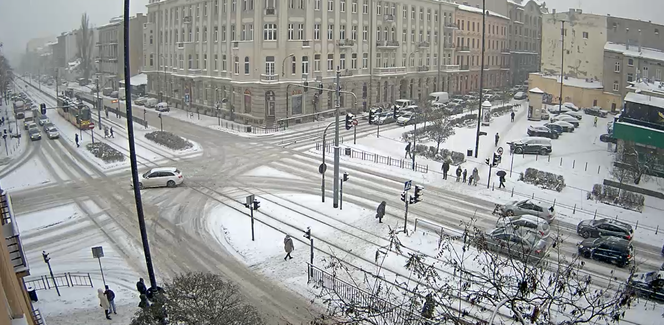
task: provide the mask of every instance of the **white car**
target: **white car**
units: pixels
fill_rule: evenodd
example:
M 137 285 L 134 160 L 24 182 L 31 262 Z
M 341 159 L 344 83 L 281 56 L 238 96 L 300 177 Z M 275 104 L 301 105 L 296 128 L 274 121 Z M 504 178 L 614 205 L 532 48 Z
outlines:
M 518 216 L 506 217 L 499 218 L 496 224 L 497 227 L 507 227 L 520 228 L 526 231 L 534 233 L 540 237 L 545 238 L 549 237 L 550 231 L 550 227 L 548 222 L 544 219 L 540 217 L 532 215 L 522 215 Z
M 578 120 L 582 120 L 583 116 L 584 115 L 580 113 L 575 111 L 569 111 L 562 114 L 567 115 L 574 117 Z
M 406 125 L 410 123 L 414 116 L 414 115 L 409 113 L 401 116 L 397 118 L 397 124 L 400 125 Z
M 552 122 L 563 121 L 570 123 L 576 128 L 580 127 L 579 126 L 579 121 L 575 118 L 571 116 L 563 114 L 559 114 L 561 115 L 558 115 L 551 117 L 550 121 Z
M 55 139 L 59 138 L 60 135 L 58 131 L 55 127 L 51 126 L 47 128 L 46 127 L 45 132 L 49 139 Z
M 142 189 L 152 187 L 175 187 L 183 183 L 184 177 L 182 173 L 177 168 L 173 167 L 162 167 L 158 168 L 154 168 L 139 176 L 139 188 Z

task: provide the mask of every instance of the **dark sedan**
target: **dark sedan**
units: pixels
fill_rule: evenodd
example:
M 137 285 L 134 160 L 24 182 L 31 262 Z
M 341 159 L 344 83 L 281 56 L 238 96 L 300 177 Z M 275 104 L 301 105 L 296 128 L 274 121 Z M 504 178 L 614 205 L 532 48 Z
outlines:
M 596 107 L 592 107 L 590 108 L 586 108 L 584 109 L 584 113 L 588 115 L 596 116 L 604 118 L 605 117 L 608 115 L 608 112 L 601 109 L 602 108 Z
M 527 132 L 528 136 L 541 137 L 543 137 L 553 139 L 558 139 L 559 137 L 559 133 L 555 132 L 552 130 L 544 126 L 532 126 L 528 127 Z
M 660 301 L 664 302 L 664 271 L 652 271 L 654 272 L 640 273 L 635 273 L 632 278 L 629 285 L 630 289 L 639 296 L 648 299 Z
M 593 238 L 610 236 L 622 238 L 630 241 L 633 237 L 633 229 L 631 225 L 620 221 L 605 218 L 603 219 L 593 219 L 581 221 L 577 227 L 577 234 L 581 235 L 584 238 Z
M 561 125 L 549 123 L 547 123 L 543 126 L 558 134 L 559 135 L 560 135 L 564 132 L 564 128 Z
M 633 253 L 634 250 L 632 244 L 627 240 L 615 237 L 604 237 L 602 238 L 590 238 L 585 240 L 578 244 L 578 252 L 580 256 L 608 263 L 615 264 L 620 267 L 624 267 L 632 262 L 634 254 Z

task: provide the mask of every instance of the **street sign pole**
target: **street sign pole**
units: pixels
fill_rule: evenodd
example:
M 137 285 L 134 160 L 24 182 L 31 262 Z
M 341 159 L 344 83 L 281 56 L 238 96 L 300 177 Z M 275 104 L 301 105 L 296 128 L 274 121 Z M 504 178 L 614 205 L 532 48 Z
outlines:
M 101 261 L 101 257 L 104 257 L 103 248 L 102 246 L 98 246 L 96 247 L 92 247 L 92 250 L 93 258 L 97 258 L 98 260 L 101 274 L 104 285 L 106 285 L 105 279 L 104 275 Z
M 250 209 L 251 227 L 251 231 L 252 241 L 255 241 L 254 230 L 254 219 L 253 208 L 254 196 L 253 194 L 246 197 L 246 206 Z

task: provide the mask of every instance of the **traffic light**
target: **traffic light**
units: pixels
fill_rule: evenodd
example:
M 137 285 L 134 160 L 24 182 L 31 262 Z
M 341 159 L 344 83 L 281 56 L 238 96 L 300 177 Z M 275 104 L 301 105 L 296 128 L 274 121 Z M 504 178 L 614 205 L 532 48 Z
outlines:
M 321 95 L 323 94 L 323 84 L 321 83 L 319 83 L 319 88 L 318 92 L 320 96 Z
M 307 229 L 304 233 L 304 237 L 308 239 L 312 238 L 311 237 L 311 231 L 310 227 L 307 227 Z
M 480 131 L 479 134 L 479 136 L 485 136 L 488 134 L 486 132 L 482 131 Z
M 401 201 L 406 202 L 406 192 L 404 192 L 406 191 L 402 192 L 401 197 Z
M 348 181 L 349 177 L 349 174 L 346 172 L 344 172 L 342 179 L 343 182 Z
M 493 155 L 493 165 L 494 167 L 499 165 L 498 164 L 501 162 L 501 155 L 499 155 L 495 153 Z
M 370 125 L 373 124 L 373 118 L 374 114 L 373 110 L 370 110 L 369 113 L 369 123 Z
M 43 103 L 41 103 L 40 106 L 40 110 L 42 115 L 46 115 L 46 105 Z
M 413 201 L 412 203 L 417 203 L 421 201 L 422 199 L 421 197 L 423 193 L 424 187 L 417 185 L 416 184 L 414 192 Z
M 253 210 L 258 210 L 260 207 L 260 201 L 259 201 L 256 199 L 254 199 L 253 204 Z
M 353 122 L 354 115 L 349 113 L 346 114 L 345 126 L 346 130 L 349 130 L 354 127 Z
M 304 87 L 304 92 L 307 92 L 308 91 L 308 87 L 309 85 L 308 81 L 304 81 L 303 85 Z
M 489 158 L 488 157 L 485 161 L 486 164 L 490 166 L 491 166 L 491 163 Z
M 396 120 L 398 117 L 398 110 L 396 104 L 393 108 L 393 118 Z
M 45 263 L 48 263 L 50 261 L 49 254 L 44 251 L 42 252 L 43 258 Z

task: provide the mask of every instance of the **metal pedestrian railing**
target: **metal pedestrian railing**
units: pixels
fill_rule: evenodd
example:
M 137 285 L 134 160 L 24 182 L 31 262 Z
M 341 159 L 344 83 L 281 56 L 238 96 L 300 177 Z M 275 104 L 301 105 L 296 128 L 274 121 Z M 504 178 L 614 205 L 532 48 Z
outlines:
M 36 277 L 29 277 L 23 278 L 23 281 L 25 288 L 31 288 L 35 290 L 45 290 L 55 288 L 56 283 L 58 287 L 94 287 L 89 273 L 68 273 L 59 274 L 52 277 L 44 275 Z
M 341 154 L 353 158 L 396 167 L 404 169 L 413 169 L 413 163 L 411 160 L 401 159 L 396 159 L 388 156 L 384 156 L 369 152 L 357 150 L 349 147 L 341 148 Z M 428 165 L 424 165 L 415 163 L 415 171 L 423 173 L 429 173 Z M 331 153 L 333 150 L 333 144 L 326 144 L 325 149 L 327 153 Z M 315 148 L 318 152 L 323 149 L 322 143 L 317 143 Z

